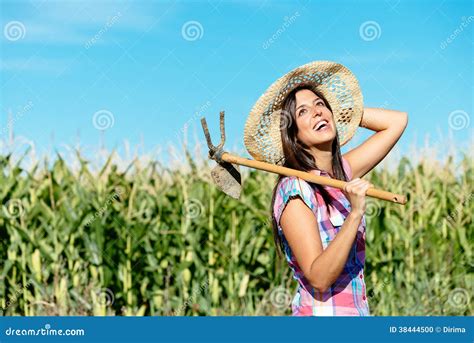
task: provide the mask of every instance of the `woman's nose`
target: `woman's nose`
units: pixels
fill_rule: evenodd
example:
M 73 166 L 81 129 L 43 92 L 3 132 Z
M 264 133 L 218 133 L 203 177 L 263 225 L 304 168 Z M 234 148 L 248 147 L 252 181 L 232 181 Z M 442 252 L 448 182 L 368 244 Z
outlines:
M 320 116 L 322 115 L 322 112 L 320 108 L 316 107 L 317 108 L 313 109 L 313 117 L 317 115 Z

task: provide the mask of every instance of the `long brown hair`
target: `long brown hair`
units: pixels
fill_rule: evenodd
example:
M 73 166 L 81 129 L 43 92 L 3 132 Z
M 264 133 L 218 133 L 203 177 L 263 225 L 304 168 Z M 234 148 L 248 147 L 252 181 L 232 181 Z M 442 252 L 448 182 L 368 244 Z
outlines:
M 298 129 L 296 123 L 296 92 L 306 89 L 310 90 L 323 100 L 327 108 L 333 113 L 329 104 L 322 94 L 316 92 L 310 87 L 306 85 L 301 85 L 288 94 L 283 103 L 281 115 L 281 121 L 287 124 L 281 126 L 281 134 L 283 150 L 285 161 L 283 165 L 286 167 L 303 171 L 307 171 L 319 169 L 313 155 L 307 151 L 308 147 L 303 143 L 297 140 Z M 336 136 L 332 144 L 332 174 L 337 179 L 347 181 L 347 177 L 342 166 L 342 159 L 337 131 Z M 286 176 L 280 175 L 277 180 L 273 189 L 271 205 L 270 211 L 272 218 L 273 235 L 278 255 L 281 258 L 283 250 L 283 243 L 278 231 L 278 224 L 274 216 L 273 211 L 278 183 Z M 318 184 L 314 184 L 322 196 L 327 207 L 331 202 L 331 197 L 327 190 L 322 186 Z

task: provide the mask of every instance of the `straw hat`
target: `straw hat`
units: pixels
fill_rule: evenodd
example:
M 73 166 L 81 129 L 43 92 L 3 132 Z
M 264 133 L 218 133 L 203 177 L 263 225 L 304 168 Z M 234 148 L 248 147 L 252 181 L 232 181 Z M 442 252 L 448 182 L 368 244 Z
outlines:
M 363 111 L 363 99 L 357 79 L 347 68 L 340 64 L 328 61 L 315 61 L 299 67 L 287 73 L 272 84 L 260 97 L 253 107 L 246 122 L 244 133 L 244 143 L 251 156 L 257 160 L 279 165 L 284 165 L 284 159 L 281 135 L 281 130 L 285 125 L 289 126 L 288 120 L 292 120 L 290 115 L 283 113 L 282 107 L 284 99 L 292 90 L 301 85 L 307 85 L 324 96 L 331 108 L 333 113 L 341 146 L 350 140 L 359 126 Z

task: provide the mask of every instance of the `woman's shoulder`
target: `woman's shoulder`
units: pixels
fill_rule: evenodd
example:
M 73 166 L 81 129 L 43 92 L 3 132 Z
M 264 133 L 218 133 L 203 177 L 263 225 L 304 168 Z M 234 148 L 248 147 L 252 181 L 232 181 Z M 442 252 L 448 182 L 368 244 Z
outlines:
M 317 202 L 314 189 L 309 182 L 295 176 L 286 176 L 281 179 L 278 185 L 276 197 L 277 201 L 276 202 L 280 204 L 285 204 L 292 198 L 298 196 L 312 209 L 315 209 L 317 206 Z
M 278 188 L 279 191 L 285 193 L 296 191 L 306 192 L 308 191 L 312 191 L 312 188 L 310 184 L 306 181 L 302 179 L 295 176 L 285 176 L 279 181 Z

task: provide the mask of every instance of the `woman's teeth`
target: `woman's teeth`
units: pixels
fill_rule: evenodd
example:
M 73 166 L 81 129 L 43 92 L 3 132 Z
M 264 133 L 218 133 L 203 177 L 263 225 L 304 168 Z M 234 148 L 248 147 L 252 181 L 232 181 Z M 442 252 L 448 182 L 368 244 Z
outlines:
M 314 130 L 316 131 L 319 131 L 320 130 L 328 127 L 327 123 L 328 122 L 324 120 L 320 122 L 315 126 Z

